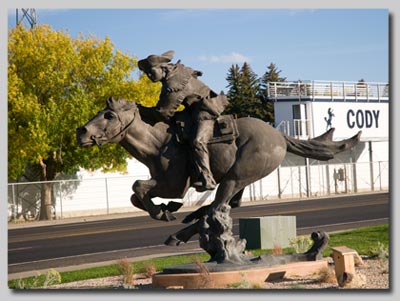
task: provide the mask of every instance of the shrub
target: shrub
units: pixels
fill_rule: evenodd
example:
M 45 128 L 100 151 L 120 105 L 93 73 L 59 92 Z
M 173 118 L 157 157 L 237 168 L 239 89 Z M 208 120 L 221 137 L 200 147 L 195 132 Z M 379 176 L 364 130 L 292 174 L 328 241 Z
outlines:
M 382 243 L 378 241 L 376 246 L 372 247 L 371 248 L 369 252 L 372 257 L 377 257 L 377 258 L 382 260 L 384 259 L 388 259 L 389 257 L 389 251 L 388 246 L 387 246 Z
M 194 260 L 194 264 L 198 267 L 200 275 L 199 288 L 213 288 L 214 286 L 214 284 L 209 271 L 205 264 L 197 257 L 195 257 Z
M 336 276 L 334 271 L 328 267 L 323 267 L 325 268 L 321 268 L 318 272 L 318 277 L 317 281 L 321 283 L 331 283 L 336 284 L 337 282 Z
M 61 274 L 57 271 L 53 269 L 49 269 L 45 275 L 43 275 L 39 273 L 35 276 L 32 278 L 21 279 L 17 280 L 15 287 L 15 289 L 29 289 L 42 288 L 46 288 L 52 285 L 60 284 L 61 282 Z
M 312 245 L 313 243 L 312 239 L 308 236 L 296 236 L 298 237 L 289 240 L 289 243 L 292 248 L 294 248 L 295 252 L 298 253 L 303 253 L 307 251 Z
M 117 263 L 117 267 L 120 274 L 122 275 L 123 279 L 123 284 L 128 285 L 134 285 L 134 281 L 133 266 L 125 257 L 124 259 L 120 259 Z
M 278 255 L 283 254 L 283 250 L 281 246 L 281 245 L 273 243 L 275 244 L 273 244 L 272 255 Z
M 157 271 L 155 264 L 151 262 L 144 264 L 144 274 L 148 277 L 152 277 Z

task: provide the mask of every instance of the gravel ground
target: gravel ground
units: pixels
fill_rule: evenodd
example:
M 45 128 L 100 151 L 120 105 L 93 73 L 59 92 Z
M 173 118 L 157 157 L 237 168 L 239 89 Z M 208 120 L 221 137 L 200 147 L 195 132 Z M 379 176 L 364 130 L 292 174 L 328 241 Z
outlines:
M 280 281 L 272 283 L 265 283 L 265 288 L 270 289 L 389 289 L 389 265 L 388 260 L 363 259 L 363 264 L 356 267 L 356 274 L 352 282 L 340 288 L 337 282 L 334 271 L 334 265 L 330 263 L 329 270 L 326 274 L 320 275 L 313 275 L 306 278 L 285 278 Z
M 278 281 L 265 283 L 264 287 L 255 287 L 258 289 L 344 289 L 389 289 L 389 264 L 388 260 L 383 260 L 363 258 L 363 264 L 356 266 L 356 274 L 351 283 L 343 287 L 339 287 L 336 281 L 333 264 L 329 264 L 329 269 L 318 275 L 311 275 L 307 277 L 301 277 L 284 278 Z M 118 276 L 87 280 L 74 282 L 48 287 L 48 289 L 142 289 L 149 290 L 153 289 L 151 283 L 151 278 L 147 277 L 143 274 L 136 274 L 134 278 L 134 285 L 124 285 L 123 276 Z M 255 288 L 244 284 L 238 289 Z

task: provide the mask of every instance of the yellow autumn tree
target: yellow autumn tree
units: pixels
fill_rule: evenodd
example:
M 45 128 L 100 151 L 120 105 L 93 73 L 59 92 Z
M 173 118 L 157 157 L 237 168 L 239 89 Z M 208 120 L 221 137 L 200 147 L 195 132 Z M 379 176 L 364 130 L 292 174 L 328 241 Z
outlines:
M 82 149 L 77 146 L 75 132 L 76 128 L 84 123 L 105 105 L 105 100 L 111 96 L 133 100 L 145 106 L 153 106 L 157 101 L 161 86 L 152 84 L 145 76 L 141 76 L 136 81 L 132 75 L 137 68 L 137 59 L 115 49 L 109 38 L 101 39 L 91 36 L 86 37 L 81 35 L 73 39 L 67 31 L 56 31 L 47 25 L 39 25 L 30 30 L 20 26 L 9 30 L 8 51 L 8 178 L 14 180 L 24 173 L 25 168 L 29 166 L 40 171 L 40 181 L 54 180 L 59 173 L 75 173 L 80 167 L 93 169 L 116 170 L 123 171 L 126 167 L 127 152 L 117 145 L 106 145 L 100 152 L 98 148 Z M 50 219 L 52 206 L 52 183 L 42 184 L 40 219 Z

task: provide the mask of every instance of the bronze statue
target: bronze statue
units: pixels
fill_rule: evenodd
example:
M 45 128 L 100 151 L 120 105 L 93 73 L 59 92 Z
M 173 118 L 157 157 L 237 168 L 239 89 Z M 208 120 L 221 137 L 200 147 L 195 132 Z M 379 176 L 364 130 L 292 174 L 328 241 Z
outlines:
M 139 60 L 138 65 L 141 70 L 154 82 L 162 82 L 162 87 L 158 103 L 155 109 L 161 120 L 168 120 L 174 116 L 178 107 L 182 104 L 190 113 L 193 123 L 193 127 L 191 137 L 191 144 L 193 148 L 193 161 L 195 165 L 198 180 L 191 185 L 198 191 L 212 190 L 216 187 L 216 183 L 210 168 L 209 155 L 207 144 L 212 135 L 215 120 L 218 118 L 228 104 L 227 97 L 223 95 L 218 95 L 197 78 L 203 74 L 201 72 L 185 66 L 178 61 L 176 64 L 169 63 L 173 57 L 174 51 L 169 51 L 160 55 L 150 55 L 145 59 Z
M 328 160 L 333 158 L 335 154 L 349 149 L 358 143 L 361 132 L 351 138 L 341 141 L 332 141 L 333 129 L 318 137 L 304 141 L 285 135 L 261 120 L 249 117 L 245 117 L 218 126 L 218 121 L 213 127 L 217 137 L 213 137 L 207 146 L 210 159 L 210 168 L 218 186 L 215 199 L 209 206 L 204 206 L 184 218 L 185 223 L 196 221 L 168 238 L 165 243 L 171 245 L 177 245 L 182 242 L 186 242 L 194 235 L 198 233 L 201 247 L 209 253 L 212 261 L 220 263 L 225 262 L 232 262 L 241 264 L 246 261 L 244 254 L 245 240 L 237 240 L 232 233 L 232 222 L 229 209 L 240 206 L 243 192 L 246 186 L 268 175 L 282 163 L 287 152 L 319 160 Z M 131 201 L 134 206 L 146 211 L 155 219 L 167 221 L 174 219 L 172 213 L 181 207 L 182 203 L 172 201 L 167 204 L 156 205 L 151 201 L 154 197 L 182 199 L 193 182 L 191 175 L 190 149 L 178 139 L 179 128 L 175 121 L 167 120 L 157 122 L 149 117 L 148 109 L 137 106 L 133 101 L 117 100 L 110 98 L 105 109 L 100 112 L 83 126 L 77 129 L 77 141 L 80 146 L 85 147 L 96 145 L 100 146 L 109 143 L 118 143 L 137 159 L 149 168 L 151 176 L 150 180 L 139 180 L 134 183 Z M 185 120 L 190 113 L 185 110 L 174 114 L 176 120 Z M 220 139 L 220 135 L 230 137 L 230 139 Z

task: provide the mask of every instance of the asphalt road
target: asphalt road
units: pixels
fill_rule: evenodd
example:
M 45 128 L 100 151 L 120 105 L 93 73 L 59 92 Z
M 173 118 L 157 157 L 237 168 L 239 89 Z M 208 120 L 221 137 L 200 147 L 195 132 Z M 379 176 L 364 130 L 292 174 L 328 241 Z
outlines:
M 156 221 L 147 216 L 143 216 L 92 221 L 90 222 L 70 223 L 37 227 L 14 229 L 8 230 L 8 256 L 9 274 L 26 271 L 86 263 L 120 259 L 126 257 L 158 256 L 199 250 L 197 239 L 197 235 L 189 242 L 176 247 L 166 246 L 162 244 L 169 235 L 184 227 L 180 222 L 187 213 L 176 214 L 178 220 L 169 223 Z M 330 232 L 370 225 L 387 223 L 390 215 L 389 193 L 375 193 L 329 198 L 314 199 L 270 204 L 244 206 L 232 210 L 231 214 L 234 222 L 234 234 L 239 235 L 238 225 L 240 217 L 248 217 L 274 215 L 295 215 L 298 235 L 310 234 L 314 231 L 319 230 Z

